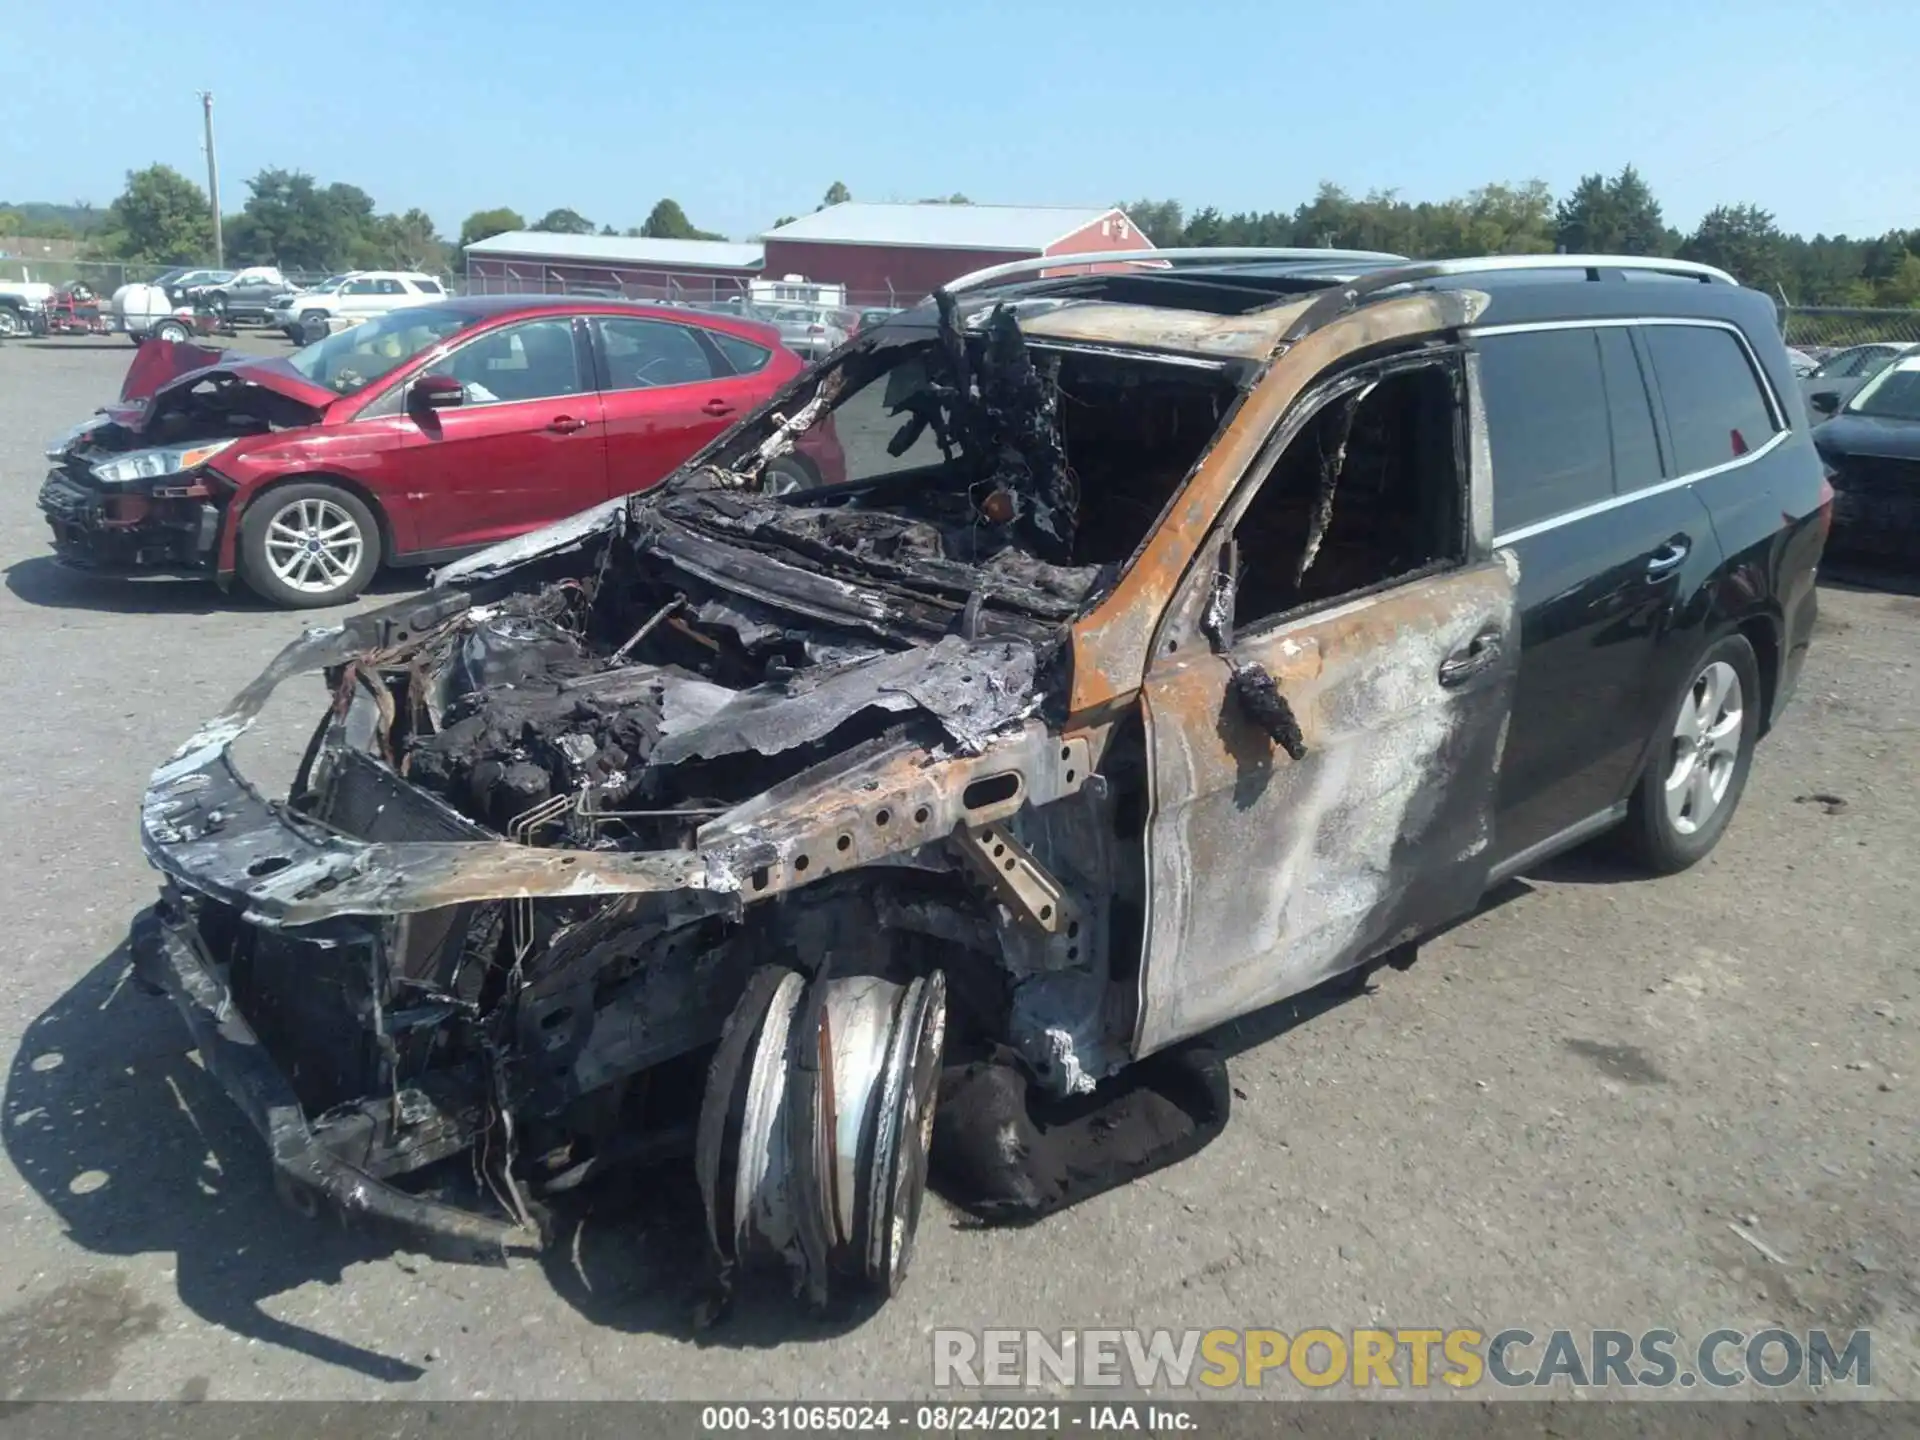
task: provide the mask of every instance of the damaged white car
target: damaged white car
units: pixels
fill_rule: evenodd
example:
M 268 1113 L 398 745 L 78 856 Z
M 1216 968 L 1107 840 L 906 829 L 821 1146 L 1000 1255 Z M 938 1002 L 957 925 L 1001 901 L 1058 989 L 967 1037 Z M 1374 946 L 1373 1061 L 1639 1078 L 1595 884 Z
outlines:
M 1225 1124 L 1230 1092 L 1207 1031 L 1377 958 L 1468 911 L 1518 851 L 1496 835 L 1496 790 L 1521 668 L 1519 553 L 1495 543 L 1491 463 L 1471 338 L 1517 261 L 1411 266 L 1388 257 L 1291 252 L 1154 256 L 1154 268 L 1073 276 L 1016 267 L 963 281 L 851 343 L 658 487 L 452 565 L 426 594 L 306 635 L 152 776 L 142 826 L 164 893 L 135 926 L 136 974 L 179 1004 L 207 1064 L 265 1136 L 285 1196 L 482 1253 L 544 1244 L 555 1198 L 613 1165 L 693 1164 L 719 1281 L 764 1261 L 820 1303 L 899 1287 L 929 1179 L 978 1216 L 1029 1220 L 1195 1151 Z M 313 673 L 330 698 L 287 797 L 269 801 L 238 773 L 228 752 L 278 684 Z M 1713 272 L 1668 266 L 1700 286 L 1618 286 L 1580 257 L 1538 257 L 1569 270 L 1565 285 L 1511 287 L 1530 306 L 1551 290 L 1735 291 Z

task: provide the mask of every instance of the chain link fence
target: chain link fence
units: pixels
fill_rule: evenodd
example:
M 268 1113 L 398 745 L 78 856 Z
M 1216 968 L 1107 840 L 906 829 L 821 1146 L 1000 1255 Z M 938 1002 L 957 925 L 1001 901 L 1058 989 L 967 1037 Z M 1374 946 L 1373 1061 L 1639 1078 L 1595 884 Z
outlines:
M 1782 309 L 1782 332 L 1787 344 L 1821 359 L 1823 352 L 1869 343 L 1920 343 L 1920 309 L 1908 309 L 1790 306 Z
M 36 282 L 59 286 L 81 282 L 100 296 L 108 296 L 125 284 L 150 282 L 161 274 L 186 268 L 214 268 L 211 260 L 189 267 L 145 263 L 54 260 L 31 258 L 0 258 L 0 282 Z M 282 269 L 282 277 L 295 287 L 319 283 L 333 273 Z M 244 268 L 236 262 L 220 268 L 235 271 Z

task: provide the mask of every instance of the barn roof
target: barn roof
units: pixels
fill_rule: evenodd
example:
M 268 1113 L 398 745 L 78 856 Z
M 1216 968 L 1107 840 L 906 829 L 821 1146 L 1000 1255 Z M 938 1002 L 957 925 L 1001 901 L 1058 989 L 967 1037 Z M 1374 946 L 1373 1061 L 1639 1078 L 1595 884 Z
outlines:
M 1079 230 L 1117 212 L 1113 207 L 1047 207 L 928 203 L 919 204 L 850 202 L 830 206 L 765 233 L 762 240 L 1040 253 Z
M 505 232 L 466 246 L 466 254 L 487 258 L 525 257 L 554 263 L 627 264 L 682 269 L 758 270 L 763 262 L 763 247 L 758 243 L 569 234 L 521 230 Z

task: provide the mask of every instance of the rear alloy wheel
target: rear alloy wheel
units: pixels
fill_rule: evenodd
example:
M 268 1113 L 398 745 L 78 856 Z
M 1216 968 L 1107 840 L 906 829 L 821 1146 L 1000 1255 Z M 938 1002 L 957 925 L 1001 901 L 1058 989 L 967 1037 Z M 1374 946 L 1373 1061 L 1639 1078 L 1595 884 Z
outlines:
M 8 306 L 0 306 L 0 338 L 9 338 L 21 334 L 24 327 L 18 312 Z
M 246 509 L 241 528 L 243 576 L 250 588 L 272 603 L 291 608 L 311 608 L 345 602 L 362 592 L 380 566 L 381 542 L 378 525 L 365 503 L 345 489 L 321 483 L 298 483 L 268 492 Z
M 1756 662 L 1750 643 L 1737 633 L 1715 643 L 1696 663 L 1691 681 L 1667 709 L 1641 781 L 1632 798 L 1625 837 L 1640 860 L 1657 873 L 1673 873 L 1693 865 L 1713 848 L 1729 823 L 1743 791 L 1759 730 L 1761 693 Z
M 186 342 L 190 337 L 188 329 L 178 321 L 170 320 L 159 323 L 153 331 L 154 338 L 174 343 Z

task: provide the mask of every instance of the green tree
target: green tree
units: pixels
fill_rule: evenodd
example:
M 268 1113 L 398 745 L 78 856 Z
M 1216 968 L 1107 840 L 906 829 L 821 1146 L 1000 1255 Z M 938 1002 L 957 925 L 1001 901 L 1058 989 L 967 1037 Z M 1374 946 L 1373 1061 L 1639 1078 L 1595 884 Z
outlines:
M 522 216 L 512 208 L 501 207 L 472 213 L 462 224 L 457 243 L 462 249 L 478 241 L 503 233 L 525 229 L 526 225 Z
M 798 217 L 791 215 L 783 215 L 775 220 L 771 228 L 778 229 L 794 222 Z
M 850 202 L 853 198 L 851 192 L 843 182 L 836 180 L 828 188 L 820 205 L 815 209 L 823 209 L 829 206 Z
M 375 263 L 378 267 L 438 273 L 444 271 L 448 264 L 448 246 L 438 235 L 431 217 L 422 210 L 415 208 L 398 215 L 379 216 L 371 228 L 370 247 L 378 252 Z
M 1778 295 L 1789 278 L 1788 246 L 1771 213 L 1756 205 L 1721 205 L 1708 212 L 1680 248 L 1681 258 L 1713 265 L 1730 272 L 1743 285 Z
M 1877 287 L 1874 299 L 1882 306 L 1920 307 L 1920 254 L 1908 252 L 1901 260 L 1891 276 Z
M 125 189 L 108 209 L 107 236 L 101 248 L 122 259 L 149 263 L 176 264 L 196 262 L 211 251 L 211 210 L 203 192 L 191 181 L 167 165 L 157 164 L 127 174 Z
M 694 227 L 676 200 L 664 198 L 656 203 L 638 233 L 647 238 L 670 239 L 718 240 L 726 237 Z
M 16 236 L 22 233 L 22 224 L 21 217 L 15 210 L 0 208 L 0 236 Z
M 275 264 L 291 269 L 322 270 L 382 263 L 387 240 L 376 223 L 372 198 L 358 187 L 340 182 L 321 187 L 310 174 L 269 167 L 247 181 L 250 196 L 241 213 L 227 224 L 229 257 L 246 263 Z
M 572 209 L 558 208 L 548 212 L 528 227 L 534 231 L 580 235 L 593 234 L 595 230 L 593 222 Z
M 921 200 L 917 203 L 926 204 L 967 205 L 973 204 L 968 197 L 963 194 L 957 192 L 949 196 L 943 197 L 929 197 Z
M 471 213 L 462 224 L 456 244 L 455 262 L 461 269 L 465 268 L 467 247 L 495 235 L 526 229 L 524 218 L 516 211 L 507 206 Z
M 1182 206 L 1178 200 L 1155 201 L 1143 199 L 1119 206 L 1129 217 L 1140 232 L 1157 247 L 1174 247 L 1185 243 L 1185 219 Z
M 1555 238 L 1559 247 L 1568 253 L 1658 255 L 1670 253 L 1672 241 L 1659 204 L 1635 168 L 1629 164 L 1610 180 L 1598 173 L 1583 176 L 1573 191 L 1555 207 Z

